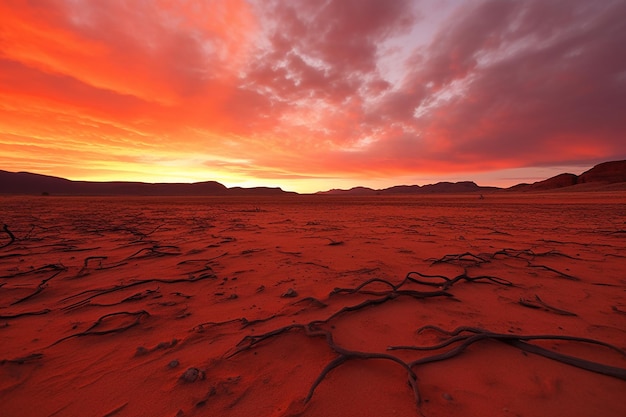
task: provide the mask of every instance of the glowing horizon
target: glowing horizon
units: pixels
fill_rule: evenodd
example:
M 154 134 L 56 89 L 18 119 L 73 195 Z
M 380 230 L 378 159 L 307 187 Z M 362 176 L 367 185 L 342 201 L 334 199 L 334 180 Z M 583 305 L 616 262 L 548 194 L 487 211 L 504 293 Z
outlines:
M 416 1 L 354 0 L 267 2 L 252 0 L 164 0 L 137 3 L 52 0 L 33 2 L 10 0 L 0 3 L 0 170 L 33 172 L 76 180 L 164 182 L 217 181 L 228 186 L 270 186 L 303 193 L 363 185 L 379 189 L 395 185 L 468 180 L 483 185 L 504 187 L 544 179 L 563 172 L 579 173 L 602 161 L 625 159 L 626 58 L 620 52 L 626 40 L 626 3 L 619 1 L 592 2 L 584 1 Z

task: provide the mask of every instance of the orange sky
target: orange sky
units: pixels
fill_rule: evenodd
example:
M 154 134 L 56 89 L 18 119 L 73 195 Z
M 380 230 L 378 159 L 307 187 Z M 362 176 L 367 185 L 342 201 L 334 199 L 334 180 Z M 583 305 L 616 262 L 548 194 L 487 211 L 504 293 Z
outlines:
M 332 0 L 328 1 L 160 0 L 141 2 L 72 0 L 0 1 L 0 170 L 27 171 L 75 179 L 168 182 L 220 181 L 226 185 L 265 185 L 303 192 L 364 185 L 378 188 L 400 184 L 423 184 L 446 180 L 473 180 L 482 185 L 509 185 L 541 179 L 566 171 L 578 174 L 598 162 L 626 158 L 626 55 L 621 53 L 626 42 L 626 1 L 444 1 Z

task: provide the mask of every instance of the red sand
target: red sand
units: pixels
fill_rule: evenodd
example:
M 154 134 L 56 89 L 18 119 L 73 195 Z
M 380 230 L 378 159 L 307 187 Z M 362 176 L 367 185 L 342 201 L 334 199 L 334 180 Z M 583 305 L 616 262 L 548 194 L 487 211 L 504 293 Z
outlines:
M 323 337 L 307 336 L 301 328 L 278 334 L 232 356 L 243 336 L 263 334 L 288 325 L 324 320 L 340 309 L 391 293 L 391 288 L 380 282 L 363 288 L 367 293 L 328 295 L 336 287 L 351 288 L 376 277 L 399 285 L 409 271 L 454 278 L 465 270 L 469 277 L 489 276 L 512 282 L 512 287 L 486 280 L 460 281 L 447 290 L 453 297 L 414 298 L 401 296 L 337 316 L 316 327 L 331 333 L 337 346 L 349 350 L 393 355 L 405 362 L 451 350 L 455 344 L 434 351 L 386 350 L 389 345 L 433 346 L 447 337 L 433 330 L 416 333 L 421 326 L 434 325 L 451 331 L 458 326 L 479 327 L 497 333 L 524 335 L 562 335 L 591 338 L 626 350 L 626 192 L 563 194 L 464 196 L 355 198 L 311 196 L 271 198 L 109 198 L 5 197 L 0 200 L 0 221 L 12 235 L 0 230 L 0 263 L 0 414 L 4 416 L 329 416 L 467 416 L 626 415 L 626 381 L 564 364 L 495 340 L 477 341 L 456 357 L 414 367 L 421 403 L 417 405 L 404 368 L 391 360 L 350 359 L 325 375 L 308 404 L 303 401 L 322 369 L 337 356 Z M 619 368 L 626 368 L 626 356 L 603 346 L 566 340 L 539 340 L 527 342 L 559 353 Z M 411 283 L 401 288 L 432 293 L 440 288 Z M 294 297 L 281 297 L 291 289 L 298 294 Z M 448 255 L 469 253 L 459 260 Z

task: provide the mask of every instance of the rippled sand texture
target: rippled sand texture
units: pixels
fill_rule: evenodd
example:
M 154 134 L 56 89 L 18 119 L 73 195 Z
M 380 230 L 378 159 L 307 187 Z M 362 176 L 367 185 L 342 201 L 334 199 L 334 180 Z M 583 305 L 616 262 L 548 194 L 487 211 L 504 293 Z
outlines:
M 461 415 L 502 416 L 626 416 L 626 193 L 581 193 L 571 194 L 465 196 L 360 198 L 307 196 L 272 198 L 118 198 L 4 197 L 0 204 L 0 271 L 0 415 L 5 416 L 297 416 L 438 416 Z

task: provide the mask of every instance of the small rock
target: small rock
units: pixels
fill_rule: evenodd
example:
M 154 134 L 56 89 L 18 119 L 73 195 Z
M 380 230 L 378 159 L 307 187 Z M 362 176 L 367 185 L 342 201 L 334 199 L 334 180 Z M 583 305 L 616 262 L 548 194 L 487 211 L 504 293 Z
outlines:
M 135 356 L 141 356 L 145 355 L 149 353 L 149 350 L 146 348 L 142 346 L 138 346 L 135 353 Z
M 157 345 L 155 349 L 167 349 L 175 346 L 178 342 L 178 340 L 174 338 L 171 342 L 161 342 Z
M 232 294 L 227 298 L 230 299 L 237 299 L 238 297 L 238 295 L 234 293 Z
M 442 396 L 445 400 L 449 401 L 453 401 L 453 397 L 448 393 L 443 393 Z
M 297 297 L 298 295 L 298 294 L 293 288 L 289 288 L 281 297 L 286 298 L 290 298 Z
M 199 369 L 195 368 L 190 368 L 185 371 L 181 377 L 182 380 L 189 383 L 193 383 L 194 382 L 200 377 L 201 373 Z
M 171 368 L 175 368 L 179 366 L 179 361 L 177 360 L 173 360 L 169 362 L 168 367 Z

